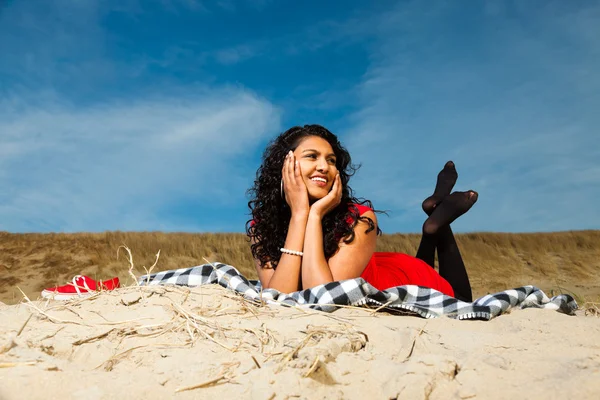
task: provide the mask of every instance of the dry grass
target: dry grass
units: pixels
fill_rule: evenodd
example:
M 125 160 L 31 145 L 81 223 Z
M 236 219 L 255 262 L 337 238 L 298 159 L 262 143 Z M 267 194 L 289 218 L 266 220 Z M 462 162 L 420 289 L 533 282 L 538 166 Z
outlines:
M 82 303 L 91 303 L 97 298 L 93 296 L 81 299 L 75 302 L 43 303 L 32 302 L 27 295 L 23 293 L 23 304 L 30 309 L 31 314 L 18 331 L 15 337 L 19 336 L 33 315 L 57 325 L 74 324 L 94 333 L 72 342 L 72 346 L 80 346 L 110 337 L 117 338 L 131 337 L 144 338 L 156 338 L 165 334 L 172 338 L 160 343 L 149 343 L 130 347 L 113 355 L 96 367 L 110 372 L 119 362 L 129 358 L 133 351 L 148 347 L 192 347 L 199 341 L 208 341 L 232 353 L 251 350 L 263 352 L 266 346 L 271 346 L 278 342 L 272 331 L 263 325 L 261 330 L 219 323 L 219 317 L 226 315 L 254 314 L 252 302 L 237 295 L 238 301 L 247 303 L 248 307 L 228 313 L 219 305 L 211 306 L 202 304 L 192 311 L 183 306 L 191 291 L 184 287 L 164 287 L 131 285 L 116 291 L 105 292 L 105 298 L 120 298 L 122 306 L 129 307 L 138 302 L 123 302 L 123 296 L 131 295 L 147 298 L 153 295 L 166 298 L 167 303 L 166 307 L 173 315 L 169 321 L 156 324 L 145 325 L 141 323 L 146 317 L 116 321 L 109 321 L 97 311 L 89 310 L 101 317 L 101 321 L 93 321 L 88 317 L 84 318 L 73 308 Z M 240 363 L 233 363 L 220 373 L 220 378 L 189 387 L 177 389 L 178 391 L 195 389 L 211 385 L 226 377 L 231 377 L 229 367 L 238 367 Z M 56 316 L 61 310 L 76 314 L 82 322 L 64 319 Z M 5 353 L 15 346 L 14 337 L 7 344 L 0 348 L 0 354 Z M 172 336 L 181 333 L 188 337 L 184 340 L 173 341 Z M 208 318 L 195 313 L 196 310 L 203 314 L 211 314 Z M 113 325 L 111 329 L 105 330 L 104 325 Z M 175 301 L 167 294 L 174 294 Z M 255 364 L 260 368 L 256 359 L 254 359 Z M 3 367 L 18 366 L 12 364 Z M 118 306 L 119 302 L 111 301 Z
M 127 254 L 117 257 L 117 250 L 122 244 L 136 250 L 135 265 L 140 267 L 132 271 L 137 277 L 145 273 L 141 266 L 152 266 L 157 260 L 156 250 L 162 250 L 154 271 L 186 267 L 205 263 L 205 259 L 232 264 L 248 277 L 256 277 L 247 240 L 244 234 L 203 234 L 148 232 L 116 232 L 99 233 L 52 234 L 13 234 L 0 231 L 0 302 L 15 303 L 23 299 L 16 289 L 19 285 L 27 295 L 35 299 L 43 288 L 64 283 L 78 273 L 101 279 L 119 276 L 124 283 L 129 282 Z M 572 292 L 586 298 L 600 297 L 600 231 L 571 231 L 567 232 L 524 234 L 492 233 L 471 233 L 456 236 L 469 271 L 475 296 L 526 284 L 533 284 L 550 293 Z M 421 236 L 414 234 L 393 234 L 380 237 L 377 251 L 395 251 L 415 254 Z

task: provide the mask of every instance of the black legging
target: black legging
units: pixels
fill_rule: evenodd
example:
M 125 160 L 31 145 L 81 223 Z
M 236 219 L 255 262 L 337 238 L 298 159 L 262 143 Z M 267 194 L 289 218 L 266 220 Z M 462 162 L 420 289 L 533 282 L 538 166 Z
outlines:
M 450 226 L 448 225 L 441 227 L 434 235 L 423 234 L 421 240 L 416 257 L 424 261 L 434 269 L 435 250 L 437 246 L 439 264 L 439 274 L 450 283 L 457 299 L 468 302 L 472 302 L 472 293 L 470 284 L 466 269 L 457 244 Z

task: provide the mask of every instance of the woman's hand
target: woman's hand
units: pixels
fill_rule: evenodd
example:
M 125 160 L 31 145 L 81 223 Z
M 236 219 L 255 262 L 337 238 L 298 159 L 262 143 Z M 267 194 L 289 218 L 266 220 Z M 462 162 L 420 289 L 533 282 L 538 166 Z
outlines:
M 282 172 L 283 186 L 285 194 L 285 199 L 291 210 L 292 216 L 297 215 L 308 215 L 310 209 L 307 188 L 302 178 L 299 164 L 296 162 L 295 157 L 292 151 L 290 151 L 284 161 Z
M 329 212 L 331 211 L 340 204 L 342 196 L 342 188 L 341 179 L 338 173 L 334 179 L 334 182 L 332 188 L 328 194 L 311 205 L 310 210 L 310 214 L 313 214 L 321 219 Z

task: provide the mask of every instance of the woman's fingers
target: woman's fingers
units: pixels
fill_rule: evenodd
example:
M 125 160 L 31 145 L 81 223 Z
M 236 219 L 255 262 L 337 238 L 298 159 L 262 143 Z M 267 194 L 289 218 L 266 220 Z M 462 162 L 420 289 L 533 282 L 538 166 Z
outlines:
M 334 197 L 337 197 L 338 194 L 340 190 L 339 190 L 340 188 L 339 175 L 336 175 L 335 179 L 334 177 L 334 182 L 332 186 L 332 188 L 329 194 L 330 194 Z
M 300 187 L 305 188 L 306 186 L 302 177 L 302 173 L 301 168 L 299 163 L 296 159 L 294 162 L 294 176 L 296 184 Z
M 283 169 L 284 174 L 283 174 L 288 183 L 289 183 L 290 171 L 290 154 L 288 153 L 285 158 L 284 163 L 284 171 Z
M 319 200 L 315 202 L 312 206 L 317 214 L 322 217 L 339 205 L 341 201 L 342 189 L 341 179 L 338 173 L 334 179 L 332 187 L 330 191 L 326 196 Z
M 294 156 L 294 158 L 294 175 L 297 181 L 300 179 L 301 179 L 301 174 L 299 162 L 297 160 L 296 161 Z
M 296 160 L 294 155 L 291 150 L 286 156 L 283 165 L 282 172 L 283 186 L 286 194 L 286 198 L 288 202 L 293 201 L 290 196 L 294 197 L 298 196 L 296 194 L 304 185 L 302 178 L 299 164 Z
M 338 172 L 337 179 L 337 194 L 336 199 L 337 197 L 337 203 L 336 205 L 340 203 L 341 201 L 342 194 L 343 190 L 341 180 L 339 173 Z
M 290 190 L 290 172 L 289 174 L 290 166 L 289 160 L 290 158 L 290 153 L 288 153 L 285 158 L 283 163 L 282 172 L 283 187 L 284 189 L 286 201 L 288 198 L 288 194 Z
M 299 164 L 296 160 L 294 154 L 290 151 L 286 159 L 286 162 L 288 166 L 287 172 L 288 180 L 290 186 L 300 186 L 303 182 L 301 177 L 301 173 Z
M 324 199 L 330 204 L 334 204 L 338 201 L 341 196 L 341 185 L 339 177 L 339 175 L 336 175 L 331 189 Z
M 331 191 L 334 199 L 333 202 L 336 207 L 339 202 L 341 197 L 342 190 L 341 192 L 341 183 L 340 178 L 338 173 L 335 178 L 333 186 Z
M 297 183 L 295 175 L 295 167 L 296 169 L 295 162 L 295 158 L 292 152 L 289 153 L 288 164 L 288 174 L 289 182 L 290 186 L 295 185 L 297 185 Z
M 333 183 L 332 189 L 328 195 L 330 198 L 331 209 L 335 208 L 339 204 L 341 200 L 342 190 L 341 180 L 339 176 L 339 174 L 337 174 L 334 180 L 334 185 Z

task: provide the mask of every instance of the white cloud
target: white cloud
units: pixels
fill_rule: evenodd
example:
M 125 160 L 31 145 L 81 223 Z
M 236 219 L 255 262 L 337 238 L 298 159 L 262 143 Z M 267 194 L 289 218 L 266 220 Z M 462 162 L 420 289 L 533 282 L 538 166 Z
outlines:
M 186 229 L 180 225 L 172 226 L 156 217 L 158 210 L 170 201 L 183 198 L 203 202 L 217 195 L 220 203 L 243 202 L 247 171 L 243 167 L 256 148 L 257 142 L 263 142 L 279 128 L 279 112 L 268 102 L 242 89 L 209 90 L 186 97 L 156 97 L 151 99 L 108 103 L 82 108 L 57 99 L 29 106 L 23 100 L 0 103 L 0 146 L 3 154 L 0 163 L 0 186 L 5 189 L 0 197 L 0 229 L 21 231 L 33 229 L 74 231 L 94 229 L 101 230 Z M 189 229 L 202 230 L 202 221 L 189 223 Z
M 377 207 L 393 210 L 391 219 L 382 218 L 383 228 L 417 231 L 425 217 L 419 203 L 433 191 L 437 172 L 449 158 L 456 162 L 460 175 L 456 190 L 474 189 L 480 192 L 479 202 L 468 215 L 456 222 L 458 230 L 536 231 L 593 228 L 600 226 L 600 213 L 592 200 L 600 196 L 598 165 L 600 154 L 596 132 L 600 122 L 600 80 L 595 72 L 600 69 L 600 43 L 595 39 L 600 33 L 597 22 L 600 9 L 597 5 L 565 10 L 560 3 L 540 3 L 527 9 L 511 10 L 496 8 L 484 15 L 467 16 L 459 3 L 434 3 L 410 2 L 385 15 L 378 24 L 380 35 L 371 55 L 372 63 L 363 81 L 357 89 L 363 106 L 348 122 L 347 143 L 355 159 L 365 164 L 353 184 L 360 194 L 375 201 Z M 479 30 L 461 29 L 456 24 L 461 20 L 461 25 L 478 24 Z M 475 31 L 479 33 L 478 37 L 467 36 Z

